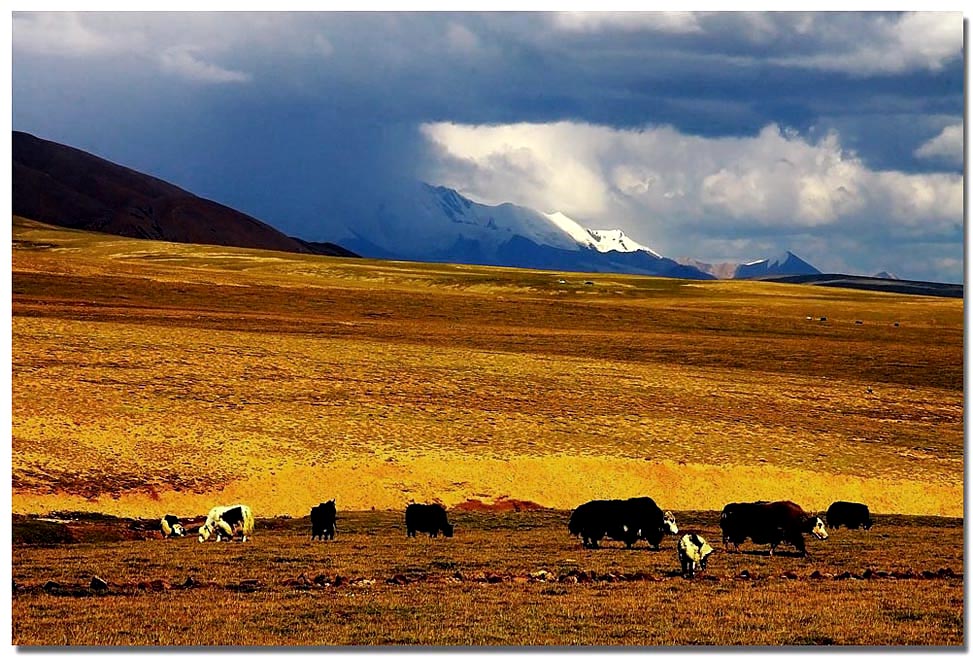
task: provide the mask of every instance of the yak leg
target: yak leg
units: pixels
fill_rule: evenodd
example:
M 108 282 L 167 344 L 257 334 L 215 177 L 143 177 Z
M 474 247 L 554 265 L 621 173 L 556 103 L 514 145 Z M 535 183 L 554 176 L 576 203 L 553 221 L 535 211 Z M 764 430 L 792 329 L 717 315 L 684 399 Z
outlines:
M 803 556 L 807 556 L 807 552 L 805 542 L 803 535 L 796 533 L 791 537 L 790 541 L 798 550 Z

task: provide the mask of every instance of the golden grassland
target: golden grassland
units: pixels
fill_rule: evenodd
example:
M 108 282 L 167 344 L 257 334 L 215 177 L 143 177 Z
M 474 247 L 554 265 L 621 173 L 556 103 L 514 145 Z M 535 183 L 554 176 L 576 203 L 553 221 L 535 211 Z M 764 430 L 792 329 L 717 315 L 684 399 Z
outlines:
M 766 546 L 743 545 L 740 552 L 725 552 L 719 542 L 718 512 L 676 514 L 681 530 L 702 533 L 717 547 L 702 578 L 691 581 L 680 578 L 673 538 L 665 538 L 658 552 L 640 545 L 631 551 L 609 540 L 601 550 L 586 550 L 566 531 L 567 512 L 450 513 L 457 530 L 453 539 L 405 536 L 401 512 L 340 512 L 336 541 L 310 543 L 307 519 L 260 521 L 251 543 L 198 544 L 192 539 L 37 546 L 18 543 L 18 521 L 14 523 L 13 576 L 18 587 L 12 603 L 12 641 L 19 645 L 322 645 L 334 644 L 521 645 L 725 645 L 754 644 L 961 645 L 963 641 L 963 580 L 955 576 L 923 580 L 921 570 L 962 572 L 963 530 L 961 520 L 880 515 L 871 531 L 834 530 L 827 541 L 809 540 L 807 560 L 785 545 L 774 558 L 766 555 Z M 94 575 L 108 581 L 108 591 L 91 592 L 87 585 Z M 63 587 L 49 594 L 42 586 L 51 579 Z M 890 579 L 887 574 L 912 573 L 916 579 Z M 595 581 L 577 581 L 579 572 L 595 575 Z M 134 584 L 156 582 L 160 587 L 139 589 Z M 545 582 L 531 577 L 546 570 Z M 192 588 L 179 588 L 190 577 Z
M 257 535 L 247 545 L 151 540 L 112 521 L 58 523 L 14 515 L 12 640 L 19 645 L 597 644 L 962 644 L 963 579 L 837 578 L 841 572 L 963 570 L 963 301 L 755 282 L 679 280 L 344 259 L 134 240 L 49 227 L 15 217 L 13 233 L 12 404 L 12 513 L 84 511 L 130 518 L 197 516 L 216 503 L 247 502 L 258 516 Z M 514 499 L 567 510 L 590 498 L 650 495 L 677 514 L 681 531 L 699 531 L 717 546 L 706 580 L 682 581 L 671 538 L 660 550 L 584 549 L 566 532 L 566 511 L 475 513 L 454 508 L 471 500 L 508 507 Z M 882 515 L 871 532 L 836 530 L 827 542 L 809 542 L 810 559 L 765 555 L 762 545 L 731 554 L 719 548 L 718 510 L 728 501 L 787 498 L 818 512 L 836 499 L 860 500 Z M 401 509 L 412 501 L 443 501 L 458 529 L 454 539 L 405 538 Z M 324 544 L 308 542 L 308 507 L 334 496 L 339 509 L 338 540 Z M 533 581 L 524 575 L 536 571 L 649 574 L 639 581 Z M 294 587 L 300 575 L 357 578 L 357 585 Z M 75 587 L 70 596 L 41 588 L 48 579 Z M 109 581 L 109 591 L 89 592 L 86 583 L 96 575 Z M 160 580 L 174 588 L 140 590 L 129 583 Z M 399 573 L 417 580 L 401 586 L 386 581 Z M 496 583 L 476 581 L 485 572 L 501 575 Z M 191 575 L 199 587 L 175 587 Z M 54 544 L 67 534 L 81 543 Z
M 138 240 L 60 229 L 16 218 L 13 231 L 12 406 L 13 511 L 92 510 L 127 516 L 196 515 L 216 502 L 247 501 L 259 516 L 306 514 L 310 505 L 337 496 L 340 509 L 397 509 L 412 500 L 455 503 L 507 496 L 568 509 L 588 498 L 650 494 L 668 509 L 718 509 L 733 499 L 788 498 L 816 510 L 839 498 L 862 500 L 880 513 L 963 515 L 962 300 L 739 281 L 700 282 L 617 275 L 587 275 L 464 266 L 354 260 Z

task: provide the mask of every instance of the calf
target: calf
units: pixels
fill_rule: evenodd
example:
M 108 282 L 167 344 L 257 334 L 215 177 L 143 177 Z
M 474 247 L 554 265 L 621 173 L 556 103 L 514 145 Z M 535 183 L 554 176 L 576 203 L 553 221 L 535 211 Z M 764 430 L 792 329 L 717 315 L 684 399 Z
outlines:
M 682 573 L 684 577 L 694 577 L 697 571 L 705 570 L 709 555 L 713 552 L 713 548 L 701 537 L 697 534 L 693 533 L 682 535 L 677 547 L 677 551 L 682 568 Z
M 185 529 L 179 518 L 170 514 L 165 514 L 160 521 L 160 527 L 163 538 L 182 537 L 185 535 Z

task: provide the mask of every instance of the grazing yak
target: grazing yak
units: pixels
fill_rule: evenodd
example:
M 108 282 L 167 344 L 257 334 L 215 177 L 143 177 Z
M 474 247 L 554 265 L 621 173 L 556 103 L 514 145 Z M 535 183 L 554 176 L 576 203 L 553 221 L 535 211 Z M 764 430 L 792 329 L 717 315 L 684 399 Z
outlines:
M 866 529 L 870 529 L 873 523 L 870 517 L 869 509 L 865 504 L 845 501 L 835 501 L 829 508 L 826 513 L 827 525 L 830 528 L 836 528 L 844 525 L 850 529 L 856 529 L 862 527 Z
M 569 530 L 572 535 L 581 536 L 584 548 L 598 548 L 598 541 L 607 535 L 611 539 L 623 541 L 629 549 L 640 539 L 644 539 L 656 550 L 666 534 L 677 534 L 678 528 L 671 512 L 663 512 L 650 497 L 640 497 L 623 500 L 595 500 L 584 503 L 575 509 L 569 521 Z
M 253 532 L 254 526 L 254 517 L 249 506 L 240 504 L 229 506 L 216 506 L 211 509 L 204 524 L 199 529 L 199 543 L 207 541 L 215 533 L 217 543 L 224 537 L 230 541 L 234 535 L 238 533 L 242 536 L 242 541 L 246 542 Z
M 336 531 L 336 511 L 335 500 L 333 499 L 325 503 L 320 504 L 310 509 L 310 518 L 312 526 L 312 535 L 311 540 L 317 538 L 321 540 L 330 539 L 334 539 Z
M 160 521 L 160 527 L 163 538 L 182 537 L 185 535 L 185 528 L 178 517 L 170 514 L 165 514 Z
M 432 537 L 436 537 L 441 531 L 445 537 L 453 537 L 453 525 L 449 524 L 445 508 L 437 504 L 413 504 L 408 505 L 405 514 L 405 519 L 408 537 L 415 537 L 417 532 L 427 532 Z
M 827 539 L 828 535 L 824 524 L 820 518 L 806 512 L 798 505 L 790 501 L 733 503 L 725 505 L 721 515 L 720 524 L 724 546 L 732 542 L 737 550 L 740 544 L 749 538 L 756 544 L 770 544 L 770 556 L 779 544 L 786 541 L 795 546 L 803 556 L 807 556 L 803 534 L 809 533 L 821 540 Z
M 694 577 L 697 572 L 705 570 L 709 555 L 713 552 L 713 548 L 700 535 L 693 533 L 689 533 L 682 536 L 677 546 L 677 551 L 681 564 L 683 577 Z

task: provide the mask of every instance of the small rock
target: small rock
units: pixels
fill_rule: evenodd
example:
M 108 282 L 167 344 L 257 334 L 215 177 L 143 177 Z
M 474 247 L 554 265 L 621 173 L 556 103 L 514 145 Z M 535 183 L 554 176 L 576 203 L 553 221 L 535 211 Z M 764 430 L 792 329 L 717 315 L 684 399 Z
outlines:
M 783 573 L 782 577 L 786 579 L 793 580 L 799 579 L 798 578 L 798 576 L 796 572 L 792 571 L 788 571 L 784 573 Z
M 849 579 L 853 576 L 852 575 L 849 571 L 845 571 L 835 577 L 836 580 L 844 580 Z
M 499 583 L 503 581 L 503 577 L 501 575 L 494 573 L 489 573 L 486 577 L 487 582 L 492 584 Z
M 89 588 L 96 591 L 103 591 L 108 589 L 108 583 L 103 579 L 97 576 L 93 576 L 89 584 Z
M 333 581 L 333 586 L 338 587 L 347 584 L 349 580 L 346 576 L 336 575 Z
M 550 575 L 548 571 L 543 569 L 536 571 L 529 574 L 530 578 L 540 581 L 547 581 Z
M 573 575 L 564 575 L 559 578 L 560 583 L 573 584 L 578 584 L 578 578 Z
M 397 573 L 386 581 L 390 584 L 403 585 L 408 583 L 408 579 L 402 573 Z
M 865 579 L 870 579 L 874 576 L 874 572 L 870 569 L 866 569 L 862 574 L 862 578 Z
M 816 580 L 823 579 L 824 577 L 820 571 L 816 570 L 809 575 L 809 579 Z
M 313 583 L 318 586 L 330 586 L 330 579 L 323 573 L 318 575 L 313 579 Z
M 190 574 L 183 583 L 181 588 L 195 588 L 198 584 L 197 582 Z
M 59 590 L 62 588 L 60 584 L 52 580 L 48 580 L 43 586 L 43 589 L 49 593 L 55 591 Z
M 308 578 L 305 573 L 301 573 L 295 580 L 296 585 L 304 587 L 310 587 L 312 583 Z

